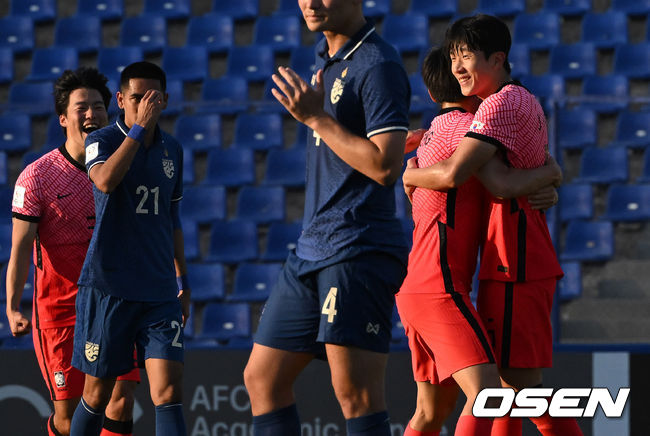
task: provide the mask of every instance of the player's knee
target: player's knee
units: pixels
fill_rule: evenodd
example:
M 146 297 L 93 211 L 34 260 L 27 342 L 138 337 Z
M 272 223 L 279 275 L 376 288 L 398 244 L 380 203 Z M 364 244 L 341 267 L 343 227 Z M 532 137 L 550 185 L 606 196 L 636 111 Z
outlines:
M 368 390 L 359 388 L 348 384 L 339 384 L 334 386 L 335 394 L 343 413 L 346 418 L 362 416 L 368 414 L 370 410 L 377 409 L 377 406 L 373 407 L 373 403 L 377 403 L 377 400 L 372 398 L 371 394 Z
M 71 426 L 71 416 L 57 416 L 55 413 L 54 420 L 54 425 L 57 431 L 58 432 L 63 435 L 69 435 Z
M 155 387 L 151 386 L 150 393 L 151 397 L 154 405 L 159 405 L 169 403 L 177 403 L 182 402 L 182 387 L 175 384 L 168 384 L 170 385 Z
M 259 368 L 259 366 L 249 364 L 246 365 L 243 373 L 244 381 L 245 386 L 250 396 L 257 396 L 262 394 L 266 390 L 268 390 L 267 385 L 268 375 L 266 376 Z
M 112 416 L 120 417 L 120 418 L 124 417 L 131 416 L 134 405 L 135 400 L 134 396 L 132 392 L 120 392 L 120 395 L 114 396 L 112 397 L 110 402 L 107 407 L 106 414 Z M 124 418 L 119 420 L 125 420 Z

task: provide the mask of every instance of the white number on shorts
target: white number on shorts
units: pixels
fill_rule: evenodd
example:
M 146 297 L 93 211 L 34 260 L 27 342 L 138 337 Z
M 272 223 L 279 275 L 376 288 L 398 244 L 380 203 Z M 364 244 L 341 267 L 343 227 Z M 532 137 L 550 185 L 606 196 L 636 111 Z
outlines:
M 327 323 L 331 323 L 334 321 L 334 317 L 337 313 L 336 307 L 337 287 L 331 287 L 323 305 L 322 311 L 321 313 L 328 316 Z
M 158 215 L 159 211 L 159 187 L 157 186 L 149 190 L 145 185 L 139 185 L 136 190 L 136 195 L 143 195 L 136 209 L 136 213 L 141 214 L 148 214 L 149 210 L 144 207 L 149 195 L 149 192 L 153 193 L 154 197 L 154 215 Z
M 180 342 L 178 342 L 181 332 L 181 325 L 178 321 L 174 320 L 172 321 L 171 322 L 171 327 L 177 329 L 176 334 L 172 342 L 172 346 L 182 348 L 183 344 Z

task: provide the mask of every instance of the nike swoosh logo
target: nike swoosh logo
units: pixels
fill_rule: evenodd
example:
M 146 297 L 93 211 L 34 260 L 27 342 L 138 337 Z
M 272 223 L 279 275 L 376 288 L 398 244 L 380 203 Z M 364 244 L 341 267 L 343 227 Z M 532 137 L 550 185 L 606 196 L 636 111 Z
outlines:
M 71 193 L 69 194 L 57 194 L 57 199 L 62 199 L 71 195 Z

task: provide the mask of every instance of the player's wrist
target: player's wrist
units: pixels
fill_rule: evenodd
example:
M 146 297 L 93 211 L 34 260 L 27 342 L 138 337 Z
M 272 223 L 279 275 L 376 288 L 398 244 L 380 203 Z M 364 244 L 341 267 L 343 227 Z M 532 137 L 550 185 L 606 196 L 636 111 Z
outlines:
M 137 123 L 134 123 L 126 136 L 136 141 L 141 144 L 143 145 L 146 134 L 146 128 L 141 125 Z

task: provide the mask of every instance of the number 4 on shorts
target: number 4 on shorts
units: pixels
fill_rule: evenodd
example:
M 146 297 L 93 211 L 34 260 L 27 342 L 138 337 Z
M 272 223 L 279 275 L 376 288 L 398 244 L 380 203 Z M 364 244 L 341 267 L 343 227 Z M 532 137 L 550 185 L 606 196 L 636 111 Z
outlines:
M 331 324 L 334 320 L 334 317 L 337 313 L 336 307 L 337 287 L 331 287 L 323 305 L 321 313 L 328 316 L 327 322 Z

